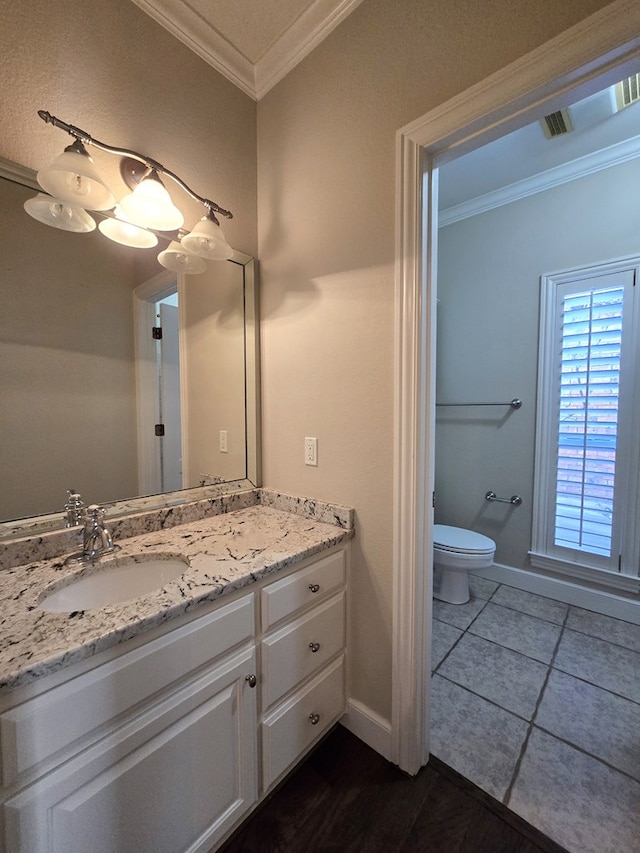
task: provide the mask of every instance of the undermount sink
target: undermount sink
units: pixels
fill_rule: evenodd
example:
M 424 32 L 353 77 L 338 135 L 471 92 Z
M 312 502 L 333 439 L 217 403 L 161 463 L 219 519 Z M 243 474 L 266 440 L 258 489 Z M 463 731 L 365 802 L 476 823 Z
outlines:
M 103 565 L 96 563 L 93 571 L 65 585 L 56 588 L 42 599 L 39 605 L 41 609 L 50 612 L 68 612 L 95 609 L 129 600 L 160 589 L 171 581 L 181 576 L 189 566 L 186 560 L 173 556 L 167 557 L 156 556 L 148 559 L 137 559 L 131 558 Z

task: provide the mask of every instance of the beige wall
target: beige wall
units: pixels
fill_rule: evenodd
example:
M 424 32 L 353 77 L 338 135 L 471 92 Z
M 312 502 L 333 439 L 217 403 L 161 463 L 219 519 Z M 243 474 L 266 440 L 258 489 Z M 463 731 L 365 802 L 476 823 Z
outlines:
M 358 513 L 352 579 L 352 696 L 388 719 L 391 699 L 394 215 L 395 131 L 605 5 L 597 0 L 488 0 L 471 3 L 466 0 L 366 0 L 313 53 L 260 102 L 258 109 L 258 205 L 262 293 L 264 477 L 267 486 L 353 505 Z M 310 468 L 303 465 L 303 437 L 311 435 L 319 439 L 319 467 Z

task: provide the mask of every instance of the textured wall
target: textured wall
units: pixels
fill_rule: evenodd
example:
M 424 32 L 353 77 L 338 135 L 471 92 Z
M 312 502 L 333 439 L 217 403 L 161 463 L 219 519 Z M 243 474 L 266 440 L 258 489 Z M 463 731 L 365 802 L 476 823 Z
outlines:
M 401 0 L 366 0 L 325 41 L 260 102 L 258 109 L 259 238 L 262 290 L 264 473 L 266 486 L 346 503 L 356 507 L 358 528 L 354 548 L 352 611 L 352 695 L 388 719 L 391 696 L 393 381 L 395 131 L 607 4 L 593 0 L 486 0 L 470 4 L 467 0 Z M 303 466 L 303 437 L 310 435 L 319 438 L 319 468 Z
M 104 142 L 144 152 L 179 174 L 199 194 L 211 198 L 234 213 L 234 220 L 224 227 L 230 243 L 237 249 L 256 255 L 256 164 L 255 103 L 204 62 L 128 0 L 35 0 L 26 4 L 6 4 L 0 29 L 0 114 L 4 117 L 0 129 L 0 156 L 37 169 L 49 162 L 72 140 L 66 133 L 41 122 L 36 110 L 45 109 L 65 121 L 78 126 Z M 193 224 L 202 214 L 202 207 L 193 201 L 183 205 L 184 194 L 178 189 L 174 196 Z M 117 196 L 127 191 L 115 170 L 112 184 Z M 95 163 L 118 163 L 94 150 Z

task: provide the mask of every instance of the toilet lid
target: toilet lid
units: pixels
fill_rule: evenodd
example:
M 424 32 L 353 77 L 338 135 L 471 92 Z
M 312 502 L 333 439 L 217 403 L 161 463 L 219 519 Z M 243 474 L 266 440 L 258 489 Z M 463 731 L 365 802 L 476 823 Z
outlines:
M 434 528 L 434 546 L 440 549 L 459 553 L 480 554 L 490 554 L 495 552 L 496 545 L 492 539 L 476 532 L 461 528 L 446 525 L 436 524 Z

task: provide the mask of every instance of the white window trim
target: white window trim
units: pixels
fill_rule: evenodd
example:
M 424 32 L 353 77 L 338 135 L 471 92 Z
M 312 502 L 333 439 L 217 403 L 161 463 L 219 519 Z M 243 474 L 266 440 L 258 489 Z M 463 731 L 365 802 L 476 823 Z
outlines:
M 551 438 L 555 431 L 554 406 L 545 406 L 538 403 L 536 414 L 536 435 L 534 481 L 531 563 L 534 567 L 571 577 L 592 581 L 608 587 L 635 592 L 640 589 L 640 525 L 638 521 L 640 478 L 640 451 L 638 441 L 633 441 L 628 449 L 628 467 L 634 474 L 627 488 L 627 523 L 622 544 L 623 552 L 629 555 L 625 568 L 620 572 L 587 564 L 597 562 L 576 549 L 570 559 L 564 556 L 549 553 L 547 543 L 549 526 L 553 524 L 553 505 L 549 499 L 551 484 L 555 479 L 555 466 Z M 582 275 L 586 277 L 635 269 L 636 282 L 640 282 L 640 256 L 628 256 L 607 262 L 548 274 L 541 276 L 539 350 L 537 400 L 549 399 L 550 394 L 555 393 L 553 345 L 554 328 L 549 318 L 554 312 L 557 286 Z M 637 365 L 640 357 L 640 298 L 635 298 L 631 335 L 636 347 L 631 360 Z M 631 399 L 628 403 L 629 413 L 638 412 L 640 401 L 640 370 L 636 369 Z M 631 434 L 637 434 L 639 417 L 634 415 L 636 430 Z

